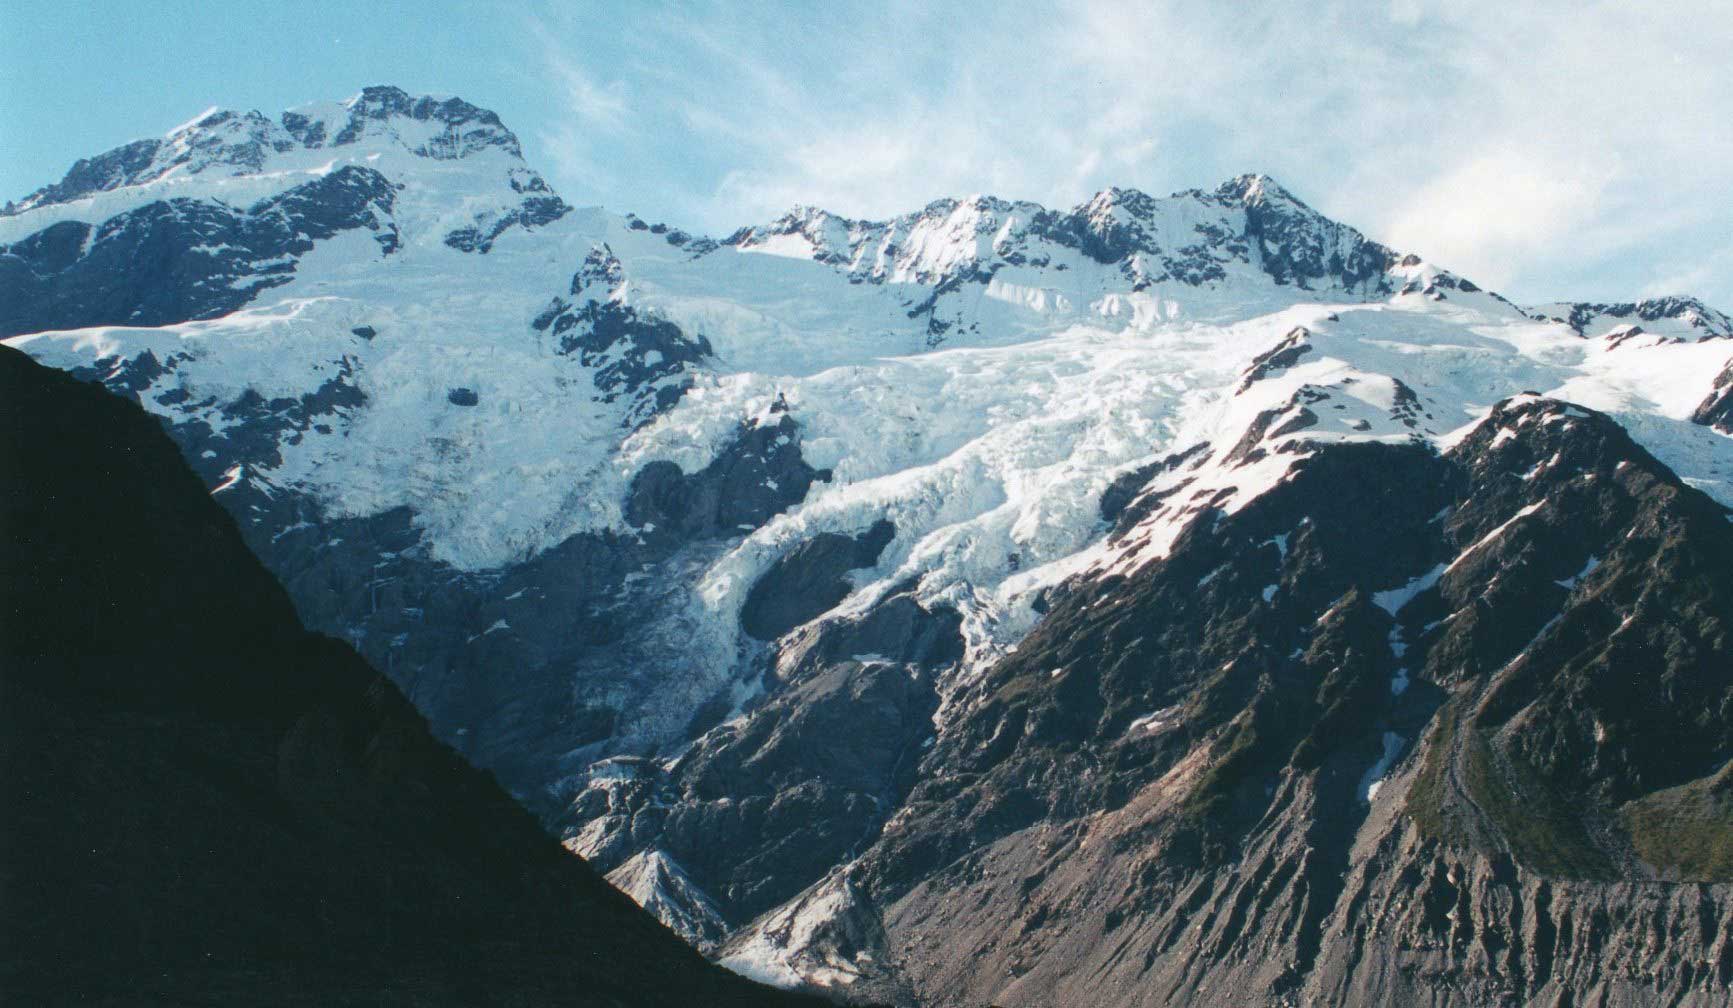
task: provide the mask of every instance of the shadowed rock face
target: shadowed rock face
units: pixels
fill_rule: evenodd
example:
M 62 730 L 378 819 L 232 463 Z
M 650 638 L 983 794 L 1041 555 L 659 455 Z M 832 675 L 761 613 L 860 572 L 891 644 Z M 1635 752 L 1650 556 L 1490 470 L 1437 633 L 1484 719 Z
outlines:
M 1693 340 L 1700 340 L 1733 336 L 1733 319 L 1693 298 L 1669 296 L 1638 301 L 1612 304 L 1580 302 L 1551 305 L 1532 310 L 1533 317 L 1563 322 L 1580 335 L 1588 335 L 1596 328 L 1635 326 L 1640 323 L 1673 323 Z
M 549 224 L 564 216 L 570 209 L 562 199 L 548 191 L 537 176 L 536 185 L 517 207 L 491 217 L 475 225 L 454 230 L 445 237 L 445 244 L 459 251 L 486 254 L 501 235 L 515 227 L 531 229 Z
M 1711 392 L 1699 405 L 1690 417 L 1693 421 L 1727 434 L 1733 434 L 1733 358 L 1716 378 Z
M 346 638 L 404 689 L 440 733 L 539 812 L 550 815 L 549 773 L 567 754 L 610 741 L 644 705 L 638 701 L 682 679 L 682 670 L 660 667 L 641 650 L 649 644 L 632 631 L 655 606 L 677 604 L 681 578 L 695 558 L 711 555 L 730 537 L 762 524 L 801 499 L 824 473 L 808 467 L 801 455 L 798 424 L 786 412 L 743 426 L 716 459 L 691 474 L 670 463 L 652 463 L 639 472 L 626 502 L 626 512 L 639 534 L 581 533 L 502 571 L 463 572 L 428 557 L 413 511 L 403 508 L 363 518 L 329 517 L 302 496 L 243 483 L 223 493 L 225 508 L 240 517 L 246 542 L 288 586 L 306 623 Z M 265 452 L 298 423 L 319 422 L 321 403 L 279 404 L 253 423 L 230 428 L 229 437 L 255 437 Z M 196 460 L 201 425 L 181 424 L 170 432 Z
M 60 222 L 12 245 L 0 246 L 0 337 L 51 329 L 111 325 L 153 326 L 224 315 L 252 301 L 260 292 L 290 281 L 298 259 L 321 241 L 350 230 L 366 229 L 387 255 L 398 247 L 398 232 L 391 218 L 395 189 L 385 177 L 372 169 L 349 166 L 245 208 L 192 199 L 160 200 L 93 225 L 78 221 Z
M 844 908 L 832 947 L 868 965 L 865 989 L 912 1003 L 1269 1004 L 1726 1004 L 1733 964 L 1733 528 L 1724 509 L 1681 483 L 1604 416 L 1551 400 L 1509 400 L 1448 454 L 1387 444 L 1321 448 L 1298 463 L 1297 475 L 1229 517 L 1205 512 L 1165 557 L 1128 576 L 1072 583 L 1018 651 L 985 674 L 959 723 L 923 759 L 902 811 L 843 877 Z
M 625 396 L 632 405 L 625 425 L 638 428 L 674 405 L 692 384 L 690 373 L 714 352 L 702 334 L 693 337 L 664 319 L 642 316 L 624 302 L 624 266 L 605 245 L 592 250 L 572 278 L 568 292 L 572 299 L 556 298 L 531 322 L 531 328 L 555 338 L 557 352 L 596 369 L 592 380 L 602 400 L 610 403 Z
M 601 865 L 619 864 L 650 842 L 676 859 L 713 899 L 729 924 L 735 927 L 791 898 L 868 845 L 907 795 L 925 746 L 932 744 L 937 678 L 964 657 L 959 620 L 953 611 L 925 609 L 909 592 L 889 596 L 863 615 L 825 619 L 786 637 L 776 661 L 774 695 L 750 713 L 702 734 L 683 757 L 665 770 L 653 764 L 636 766 L 627 776 L 595 779 L 568 812 L 576 819 L 601 824 L 600 840 L 581 848 Z
M 801 501 L 829 473 L 809 466 L 801 453 L 801 428 L 784 403 L 774 403 L 767 416 L 740 424 L 714 459 L 693 473 L 667 461 L 651 462 L 637 473 L 621 506 L 635 533 L 585 532 L 499 571 L 462 572 L 430 557 L 415 512 L 404 507 L 362 517 L 333 517 L 308 496 L 255 475 L 281 464 L 281 450 L 315 430 L 328 430 L 367 402 L 346 359 L 320 387 L 299 397 L 266 398 L 250 390 L 231 402 L 184 403 L 201 416 L 170 424 L 167 431 L 208 486 L 227 486 L 216 497 L 237 521 L 247 544 L 287 587 L 305 624 L 346 640 L 398 684 L 444 737 L 539 813 L 554 820 L 564 799 L 547 790 L 566 762 L 590 757 L 628 731 L 647 698 L 691 682 L 687 673 L 648 656 L 642 635 L 633 632 L 656 607 L 677 605 L 692 564 Z M 684 390 L 681 369 L 709 351 L 674 327 L 589 298 L 597 314 L 579 319 L 562 309 L 546 319 L 575 352 L 600 352 L 603 333 L 622 356 L 619 366 L 597 372 L 597 395 L 633 397 L 640 423 L 673 403 Z M 136 399 L 181 364 L 180 356 L 145 353 L 130 360 L 104 358 L 74 375 Z M 484 403 L 474 388 L 453 387 L 443 397 L 453 410 Z M 660 367 L 629 366 L 650 351 L 667 352 Z M 730 682 L 707 687 L 726 714 Z M 389 336 L 363 326 L 356 343 Z M 574 291 L 596 278 L 581 270 Z M 692 701 L 694 710 L 712 698 L 707 692 Z M 235 466 L 252 478 L 233 479 Z
M 857 537 L 824 532 L 802 543 L 776 562 L 754 585 L 741 612 L 742 629 L 759 640 L 773 640 L 830 610 L 844 599 L 854 587 L 844 578 L 848 571 L 872 566 L 895 533 L 894 523 L 882 519 Z
M 6 548 L 0 552 L 0 635 L 6 654 L 0 686 L 0 756 L 7 820 L 0 860 L 0 988 L 19 1003 L 768 1005 L 810 1002 L 751 984 L 711 966 L 552 840 L 488 778 L 434 740 L 403 697 L 344 644 L 302 630 L 286 594 L 265 572 L 154 420 L 123 400 L 0 348 L 0 444 Z

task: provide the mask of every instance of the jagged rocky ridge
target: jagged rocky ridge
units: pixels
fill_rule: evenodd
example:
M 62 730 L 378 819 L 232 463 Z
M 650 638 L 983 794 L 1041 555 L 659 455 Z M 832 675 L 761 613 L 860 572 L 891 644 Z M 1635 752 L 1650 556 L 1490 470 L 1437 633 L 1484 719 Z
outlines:
M 1532 316 L 1564 323 L 1578 334 L 1591 337 L 1623 334 L 1629 337 L 1650 329 L 1670 338 L 1698 340 L 1733 336 L 1733 318 L 1691 297 L 1662 297 L 1618 304 L 1570 303 L 1540 306 L 1531 311 Z
M 492 781 L 434 740 L 398 691 L 342 643 L 302 630 L 289 602 L 155 422 L 135 406 L 0 347 L 0 456 L 6 472 L 0 625 L 7 654 L 0 707 L 7 822 L 0 877 L 5 892 L 0 987 L 18 1004 L 135 1003 L 579 1005 L 806 1004 L 809 1000 L 754 986 L 710 965 L 543 833 Z
M 1348 444 L 1306 453 L 1288 480 L 1229 517 L 1205 505 L 1165 558 L 1125 576 L 1082 582 L 1063 591 L 1041 626 L 982 678 L 957 725 L 922 763 L 919 783 L 877 844 L 828 886 L 847 885 L 845 925 L 813 944 L 845 961 L 864 964 L 862 988 L 960 1004 L 1141 1003 L 1724 1004 L 1733 981 L 1733 862 L 1726 860 L 1733 695 L 1733 532 L 1726 509 L 1684 486 L 1603 415 L 1533 396 L 1507 402 L 1442 456 L 1422 447 Z M 860 916 L 883 922 L 862 942 Z
M 1711 427 L 1723 433 L 1733 435 L 1733 359 L 1727 364 L 1715 378 L 1712 389 L 1690 416 L 1693 422 Z
M 141 140 L 74 164 L 61 182 L 46 186 L 16 202 L 8 201 L 3 212 L 10 217 L 42 207 L 72 203 L 99 194 L 159 181 L 172 176 L 211 172 L 235 176 L 254 175 L 279 165 L 277 156 L 302 150 L 336 150 L 387 137 L 416 156 L 439 160 L 459 159 L 485 149 L 498 149 L 521 159 L 519 142 L 494 113 L 456 98 L 413 97 L 393 86 L 370 87 L 342 105 L 314 106 L 285 112 L 277 123 L 260 113 L 212 109 L 161 138 Z M 523 188 L 544 193 L 547 187 L 526 182 Z
M 1439 460 L 1498 400 L 1530 387 L 1600 408 L 1692 487 L 1733 503 L 1733 443 L 1714 426 L 1732 350 L 1723 316 L 1690 299 L 1520 308 L 1464 279 L 1328 220 L 1261 175 L 1163 199 L 1112 189 L 1067 212 L 978 196 L 875 224 L 805 209 L 716 243 L 661 225 L 579 209 L 517 227 L 525 167 L 513 141 L 431 158 L 410 110 L 440 103 L 387 102 L 346 150 L 392 180 L 397 246 L 389 255 L 360 228 L 313 245 L 287 282 L 214 321 L 26 336 L 15 343 L 154 410 L 314 626 L 348 639 L 403 686 L 442 737 L 494 772 L 553 828 L 692 940 L 753 975 L 927 998 L 1031 1003 L 1083 975 L 1055 939 L 1017 938 L 1033 958 L 953 976 L 900 946 L 926 908 L 912 852 L 927 843 L 968 863 L 985 855 L 934 812 L 903 846 L 905 821 L 932 802 L 987 681 L 1095 584 L 1133 592 L 1139 574 L 1198 537 L 1199 515 L 1238 516 L 1295 481 L 1302 458 L 1358 485 L 1397 465 L 1417 501 L 1457 470 Z M 1349 982 L 1370 1003 L 1410 982 L 1328 963 L 1321 916 L 1285 905 L 1299 937 L 1287 979 L 1233 980 L 1249 996 L 1283 999 Z M 1293 683 L 1226 693 L 1217 716 L 1250 696 L 1307 710 L 1330 734 L 1368 699 L 1393 658 L 1367 655 L 1377 604 L 1346 609 L 1358 671 L 1335 676 L 1341 695 L 1300 702 Z M 18 244 L 63 217 L 96 225 L 175 186 L 213 187 L 208 172 L 147 178 L 0 219 L 0 241 Z M 1022 902 L 986 889 L 986 903 L 932 961 L 995 960 L 967 946 Z M 1334 765 L 1365 759 L 1339 798 L 1376 764 L 1412 764 L 1382 730 Z M 1350 555 L 1328 577 L 1376 596 L 1385 559 Z M 1407 527 L 1386 532 L 1395 554 L 1424 558 L 1456 543 Z M 1629 881 L 1654 873 L 1620 860 L 1617 826 L 1601 824 L 1595 841 Z M 1017 822 L 1046 769 L 981 822 Z M 1393 778 L 1367 807 L 1367 821 L 1405 817 Z M 1383 860 L 1363 869 L 1399 901 L 1413 888 Z M 281 153 L 270 147 L 248 186 L 281 186 Z M 1233 818 L 1204 849 L 1218 855 L 1251 842 Z M 348 123 L 373 89 L 346 105 L 287 115 Z M 1426 989 L 1448 989 L 1465 954 L 1446 950 Z M 1467 1003 L 1496 1003 L 1506 979 L 1462 987 Z M 1139 749 L 1100 773 L 1137 787 Z M 1289 814 L 1301 836 L 1322 831 L 1309 797 Z M 1443 687 L 1401 664 L 1409 701 Z M 1528 885 L 1565 877 L 1512 856 Z M 1572 997 L 1609 980 L 1573 966 Z M 1170 989 L 1207 1004 L 1203 982 L 1168 980 Z M 1056 910 L 1027 925 L 1031 937 L 1058 931 Z M 1715 792 L 1698 787 L 1679 800 L 1713 811 Z M 1199 860 L 1195 877 L 1224 885 L 1221 864 Z M 1282 584 L 1262 583 L 1256 599 L 1280 608 Z M 1415 645 L 1383 635 L 1390 656 Z M 1150 969 L 1180 970 L 1157 950 Z
M 1226 280 L 1235 267 L 1253 267 L 1278 284 L 1376 294 L 1395 292 L 1388 272 L 1399 256 L 1350 228 L 1325 220 L 1265 176 L 1245 175 L 1227 182 L 1212 192 L 1193 190 L 1164 201 L 1135 190 L 1111 188 L 1068 212 L 987 197 L 937 201 L 918 212 L 882 222 L 849 220 L 817 208 L 798 208 L 768 226 L 738 230 L 723 244 L 804 256 L 846 272 L 851 282 L 904 282 L 930 286 L 931 294 L 910 307 L 909 316 L 924 321 L 930 344 L 942 343 L 955 325 L 979 326 L 943 309 L 975 285 L 988 285 L 1004 267 L 1068 270 L 1067 253 L 1113 269 L 1130 294 L 1166 283 L 1196 286 Z
M 57 216 L 64 218 L 13 242 L 0 242 L 0 335 L 100 325 L 155 326 L 225 315 L 292 279 L 300 259 L 318 243 L 348 232 L 364 232 L 386 257 L 398 249 L 402 235 L 395 215 L 399 185 L 382 172 L 407 159 L 516 162 L 503 172 L 501 204 L 455 226 L 442 238 L 449 247 L 467 252 L 487 252 L 505 229 L 550 224 L 569 210 L 537 174 L 521 164 L 520 143 L 493 113 L 457 99 L 413 98 L 399 89 L 373 86 L 346 103 L 288 111 L 276 122 L 259 113 L 213 110 L 160 139 L 142 140 L 75 164 L 63 180 L 7 205 L 0 217 Z M 382 146 L 397 157 L 380 163 Z

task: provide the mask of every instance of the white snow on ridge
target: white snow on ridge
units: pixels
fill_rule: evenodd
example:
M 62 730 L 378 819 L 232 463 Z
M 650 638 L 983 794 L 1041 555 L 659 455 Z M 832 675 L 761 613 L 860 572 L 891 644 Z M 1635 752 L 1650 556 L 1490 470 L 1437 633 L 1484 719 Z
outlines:
M 473 570 L 517 561 L 578 531 L 621 526 L 618 501 L 633 471 L 657 457 L 700 468 L 743 419 L 783 394 L 803 427 L 803 449 L 813 466 L 836 468 L 836 480 L 717 562 L 699 595 L 727 606 L 784 544 L 821 530 L 856 530 L 883 514 L 900 526 L 880 573 L 942 572 L 938 580 L 988 590 L 990 622 L 1008 618 L 1035 589 L 1091 564 L 1081 553 L 1101 539 L 1095 504 L 1106 474 L 1201 441 L 1230 446 L 1261 411 L 1280 406 L 1305 385 L 1332 393 L 1310 409 L 1325 422 L 1291 436 L 1304 440 L 1437 438 L 1463 426 L 1496 400 L 1527 388 L 1578 399 L 1628 421 L 1657 454 L 1724 500 L 1733 502 L 1733 462 L 1728 439 L 1681 421 L 1729 348 L 1719 342 L 1608 350 L 1555 324 L 1405 295 L 1388 305 L 1292 304 L 1299 291 L 1264 284 L 1239 296 L 1253 314 L 1242 321 L 1179 321 L 1151 303 L 1174 294 L 1120 291 L 1120 304 L 1152 306 L 1110 316 L 982 297 L 980 331 L 930 351 L 904 305 L 917 295 L 895 284 L 857 284 L 817 263 L 721 250 L 698 258 L 600 211 L 578 211 L 532 234 L 507 232 L 488 256 L 463 255 L 441 245 L 443 214 L 405 220 L 406 249 L 383 259 L 369 242 L 337 239 L 310 252 L 293 283 L 225 319 L 149 330 L 103 329 L 22 337 L 12 342 L 60 366 L 146 349 L 195 355 L 172 377 L 197 395 L 231 398 L 250 386 L 267 395 L 309 390 L 347 356 L 370 402 L 341 430 L 288 449 L 274 481 L 313 489 L 338 514 L 366 514 L 405 504 L 415 508 L 439 557 Z M 588 374 L 527 326 L 593 247 L 604 243 L 626 264 L 625 302 L 711 340 L 717 364 L 676 408 L 622 440 L 617 409 L 595 401 Z M 1311 328 L 1314 354 L 1236 396 L 1237 375 L 1297 324 Z M 1281 477 L 1293 455 L 1271 456 L 1253 466 L 1212 464 L 1213 482 L 1234 489 L 1229 511 Z M 1416 392 L 1432 418 L 1411 429 L 1389 418 L 1392 375 Z M 469 179 L 420 171 L 408 188 L 431 205 L 449 205 Z M 1140 563 L 1159 555 L 1179 525 L 1145 535 Z M 477 408 L 453 409 L 444 395 L 460 385 L 479 392 Z M 1231 289 L 1195 292 L 1212 312 L 1233 299 Z M 370 342 L 349 334 L 360 323 L 380 331 Z
M 403 120 L 355 145 L 275 152 L 259 173 L 174 172 L 150 183 L 0 219 L 0 243 L 68 217 L 98 220 L 142 201 L 180 193 L 241 205 L 347 162 L 375 167 L 401 186 L 393 216 L 404 246 L 389 257 L 358 231 L 321 243 L 300 261 L 293 281 L 223 319 L 150 329 L 111 327 L 19 337 L 9 342 L 61 368 L 150 351 L 160 360 L 185 357 L 143 397 L 148 407 L 179 416 L 156 395 L 180 387 L 195 401 L 229 402 L 250 388 L 269 398 L 310 392 L 347 368 L 368 402 L 282 448 L 283 465 L 257 476 L 313 494 L 336 516 L 412 507 L 434 556 L 467 571 L 519 562 L 582 530 L 625 530 L 620 498 L 645 462 L 666 458 L 691 472 L 711 460 L 740 424 L 784 397 L 801 426 L 804 457 L 835 475 L 789 512 L 728 545 L 697 574 L 677 636 L 696 661 L 730 668 L 740 652 L 734 615 L 754 580 L 790 546 L 822 531 L 857 532 L 884 516 L 898 534 L 844 606 L 861 606 L 890 584 L 918 576 L 925 596 L 958 605 L 974 648 L 1009 648 L 1033 623 L 1035 593 L 1073 574 L 1124 572 L 1161 556 L 1205 507 L 1232 512 L 1282 480 L 1314 442 L 1366 440 L 1451 443 L 1501 399 L 1529 389 L 1607 411 L 1675 471 L 1724 503 L 1733 504 L 1733 440 L 1686 419 L 1733 351 L 1728 340 L 1650 344 L 1583 338 L 1562 322 L 1533 319 L 1487 293 L 1441 286 L 1442 270 L 1406 260 L 1389 275 L 1405 293 L 1363 303 L 1359 294 L 1276 284 L 1256 266 L 1230 260 L 1219 282 L 1138 281 L 1139 263 L 1104 265 L 1058 244 L 1041 247 L 1046 262 L 997 260 L 990 282 L 966 281 L 945 302 L 958 321 L 935 350 L 920 306 L 945 272 L 993 257 L 1041 208 L 973 198 L 879 226 L 811 213 L 702 255 L 602 210 L 577 210 L 537 230 L 508 229 L 485 256 L 445 247 L 446 233 L 522 198 L 510 185 L 523 162 L 503 146 L 442 160 L 413 154 L 435 126 Z M 622 428 L 625 404 L 600 401 L 589 370 L 530 327 L 593 250 L 605 246 L 623 265 L 619 302 L 708 340 L 715 352 L 680 403 L 635 433 Z M 1120 541 L 1108 544 L 1098 502 L 1111 477 L 1203 442 L 1210 453 L 1157 478 L 1158 488 L 1192 481 Z M 1154 202 L 1146 218 L 1182 237 L 1226 212 L 1184 195 Z M 1302 325 L 1309 351 L 1240 391 L 1248 366 Z M 1229 450 L 1264 413 L 1275 414 L 1260 454 L 1229 459 Z M 1124 216 L 1117 195 L 1102 194 L 1090 212 Z M 347 107 L 333 104 L 303 114 L 339 123 Z M 476 393 L 473 407 L 448 401 L 455 387 Z M 1379 604 L 1400 608 L 1399 588 Z
M 34 206 L 26 199 L 22 212 L 0 218 L 0 245 L 13 243 L 57 222 L 80 221 L 97 225 L 117 215 L 161 200 L 192 199 L 244 208 L 350 165 L 377 170 L 399 185 L 392 219 L 424 239 L 437 242 L 451 231 L 474 223 L 478 214 L 493 214 L 519 205 L 524 197 L 516 186 L 533 175 L 516 152 L 515 142 L 496 146 L 479 143 L 452 153 L 444 122 L 396 116 L 364 121 L 357 141 L 336 146 L 329 143 L 347 121 L 361 95 L 343 103 L 327 103 L 290 110 L 325 125 L 325 139 L 312 146 L 304 145 L 277 123 L 256 113 L 217 115 L 215 107 L 166 134 L 150 165 L 139 171 L 140 182 L 95 192 L 71 201 Z M 479 128 L 480 135 L 505 136 L 502 129 Z M 428 156 L 430 148 L 448 156 Z
M 164 138 L 171 138 L 191 129 L 210 116 L 220 111 L 220 106 L 212 105 L 192 118 L 169 130 L 164 134 Z

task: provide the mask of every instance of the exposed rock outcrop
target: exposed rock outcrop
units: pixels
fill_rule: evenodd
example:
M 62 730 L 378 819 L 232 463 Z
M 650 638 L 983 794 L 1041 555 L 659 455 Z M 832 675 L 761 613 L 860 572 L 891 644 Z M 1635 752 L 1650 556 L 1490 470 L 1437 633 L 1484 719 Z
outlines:
M 926 757 L 903 811 L 845 875 L 858 894 L 848 913 L 876 907 L 884 944 L 856 952 L 857 992 L 944 1004 L 1333 1003 L 1723 1005 L 1733 982 L 1733 881 L 1726 782 L 1733 756 L 1733 532 L 1724 509 L 1681 483 L 1601 414 L 1529 396 L 1506 402 L 1448 454 L 1390 446 L 1326 447 L 1297 462 L 1296 476 L 1231 516 L 1200 515 L 1169 555 L 1130 576 L 1075 582 L 1028 641 L 984 678 L 968 712 Z

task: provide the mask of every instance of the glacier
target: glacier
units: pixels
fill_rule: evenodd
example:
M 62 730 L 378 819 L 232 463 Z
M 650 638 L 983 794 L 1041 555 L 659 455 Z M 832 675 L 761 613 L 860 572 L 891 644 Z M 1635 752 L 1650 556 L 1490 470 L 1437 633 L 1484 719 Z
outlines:
M 677 687 L 614 695 L 620 726 L 603 745 L 574 745 L 543 783 L 560 796 L 607 782 L 621 753 L 670 764 L 687 749 L 695 709 L 715 694 L 736 718 L 764 696 L 766 648 L 742 632 L 740 614 L 754 585 L 795 548 L 827 533 L 854 536 L 888 518 L 895 534 L 869 565 L 847 571 L 847 595 L 820 618 L 857 616 L 911 584 L 920 601 L 958 612 L 968 656 L 937 689 L 948 704 L 982 665 L 1013 650 L 1040 618 L 1045 594 L 1066 581 L 1123 576 L 1161 558 L 1201 511 L 1231 514 L 1284 480 L 1315 445 L 1354 442 L 1455 444 L 1500 401 L 1526 392 L 1603 410 L 1692 486 L 1733 507 L 1733 438 L 1690 419 L 1733 356 L 1733 322 L 1688 297 L 1629 304 L 1519 306 L 1415 255 L 1400 254 L 1316 213 L 1265 175 L 1159 198 L 1115 188 L 1067 210 L 971 194 L 885 221 L 853 221 L 810 207 L 716 240 L 593 207 L 568 207 L 532 169 L 498 118 L 464 103 L 372 88 L 353 98 L 268 117 L 212 110 L 105 169 L 78 171 L 0 215 L 0 256 L 58 224 L 103 224 L 164 200 L 243 208 L 351 166 L 391 181 L 390 248 L 362 228 L 319 240 L 292 261 L 292 276 L 236 310 L 154 326 L 111 324 L 17 334 L 6 341 L 47 364 L 120 382 L 170 425 L 204 423 L 213 494 L 293 495 L 342 520 L 408 510 L 429 560 L 485 582 L 586 533 L 640 543 L 658 530 L 630 520 L 627 503 L 645 468 L 661 462 L 694 474 L 721 457 L 740 430 L 794 420 L 804 463 L 826 475 L 789 508 L 678 558 L 679 576 L 634 630 Z M 719 912 L 666 854 L 640 844 L 615 877 L 690 938 L 719 941 Z M 274 441 L 264 463 L 245 453 L 236 401 L 295 402 L 330 386 L 355 393 Z M 691 356 L 615 342 L 575 355 L 548 318 L 597 328 L 605 318 L 678 330 Z M 1118 480 L 1141 472 L 1161 502 L 1113 537 L 1103 507 Z M 573 849 L 597 855 L 614 828 L 594 822 L 565 824 Z M 524 622 L 491 612 L 468 639 L 518 634 Z M 1394 614 L 1436 571 L 1378 596 Z M 783 976 L 762 950 L 736 953 L 758 975 Z M 1372 799 L 1399 737 L 1362 785 Z

